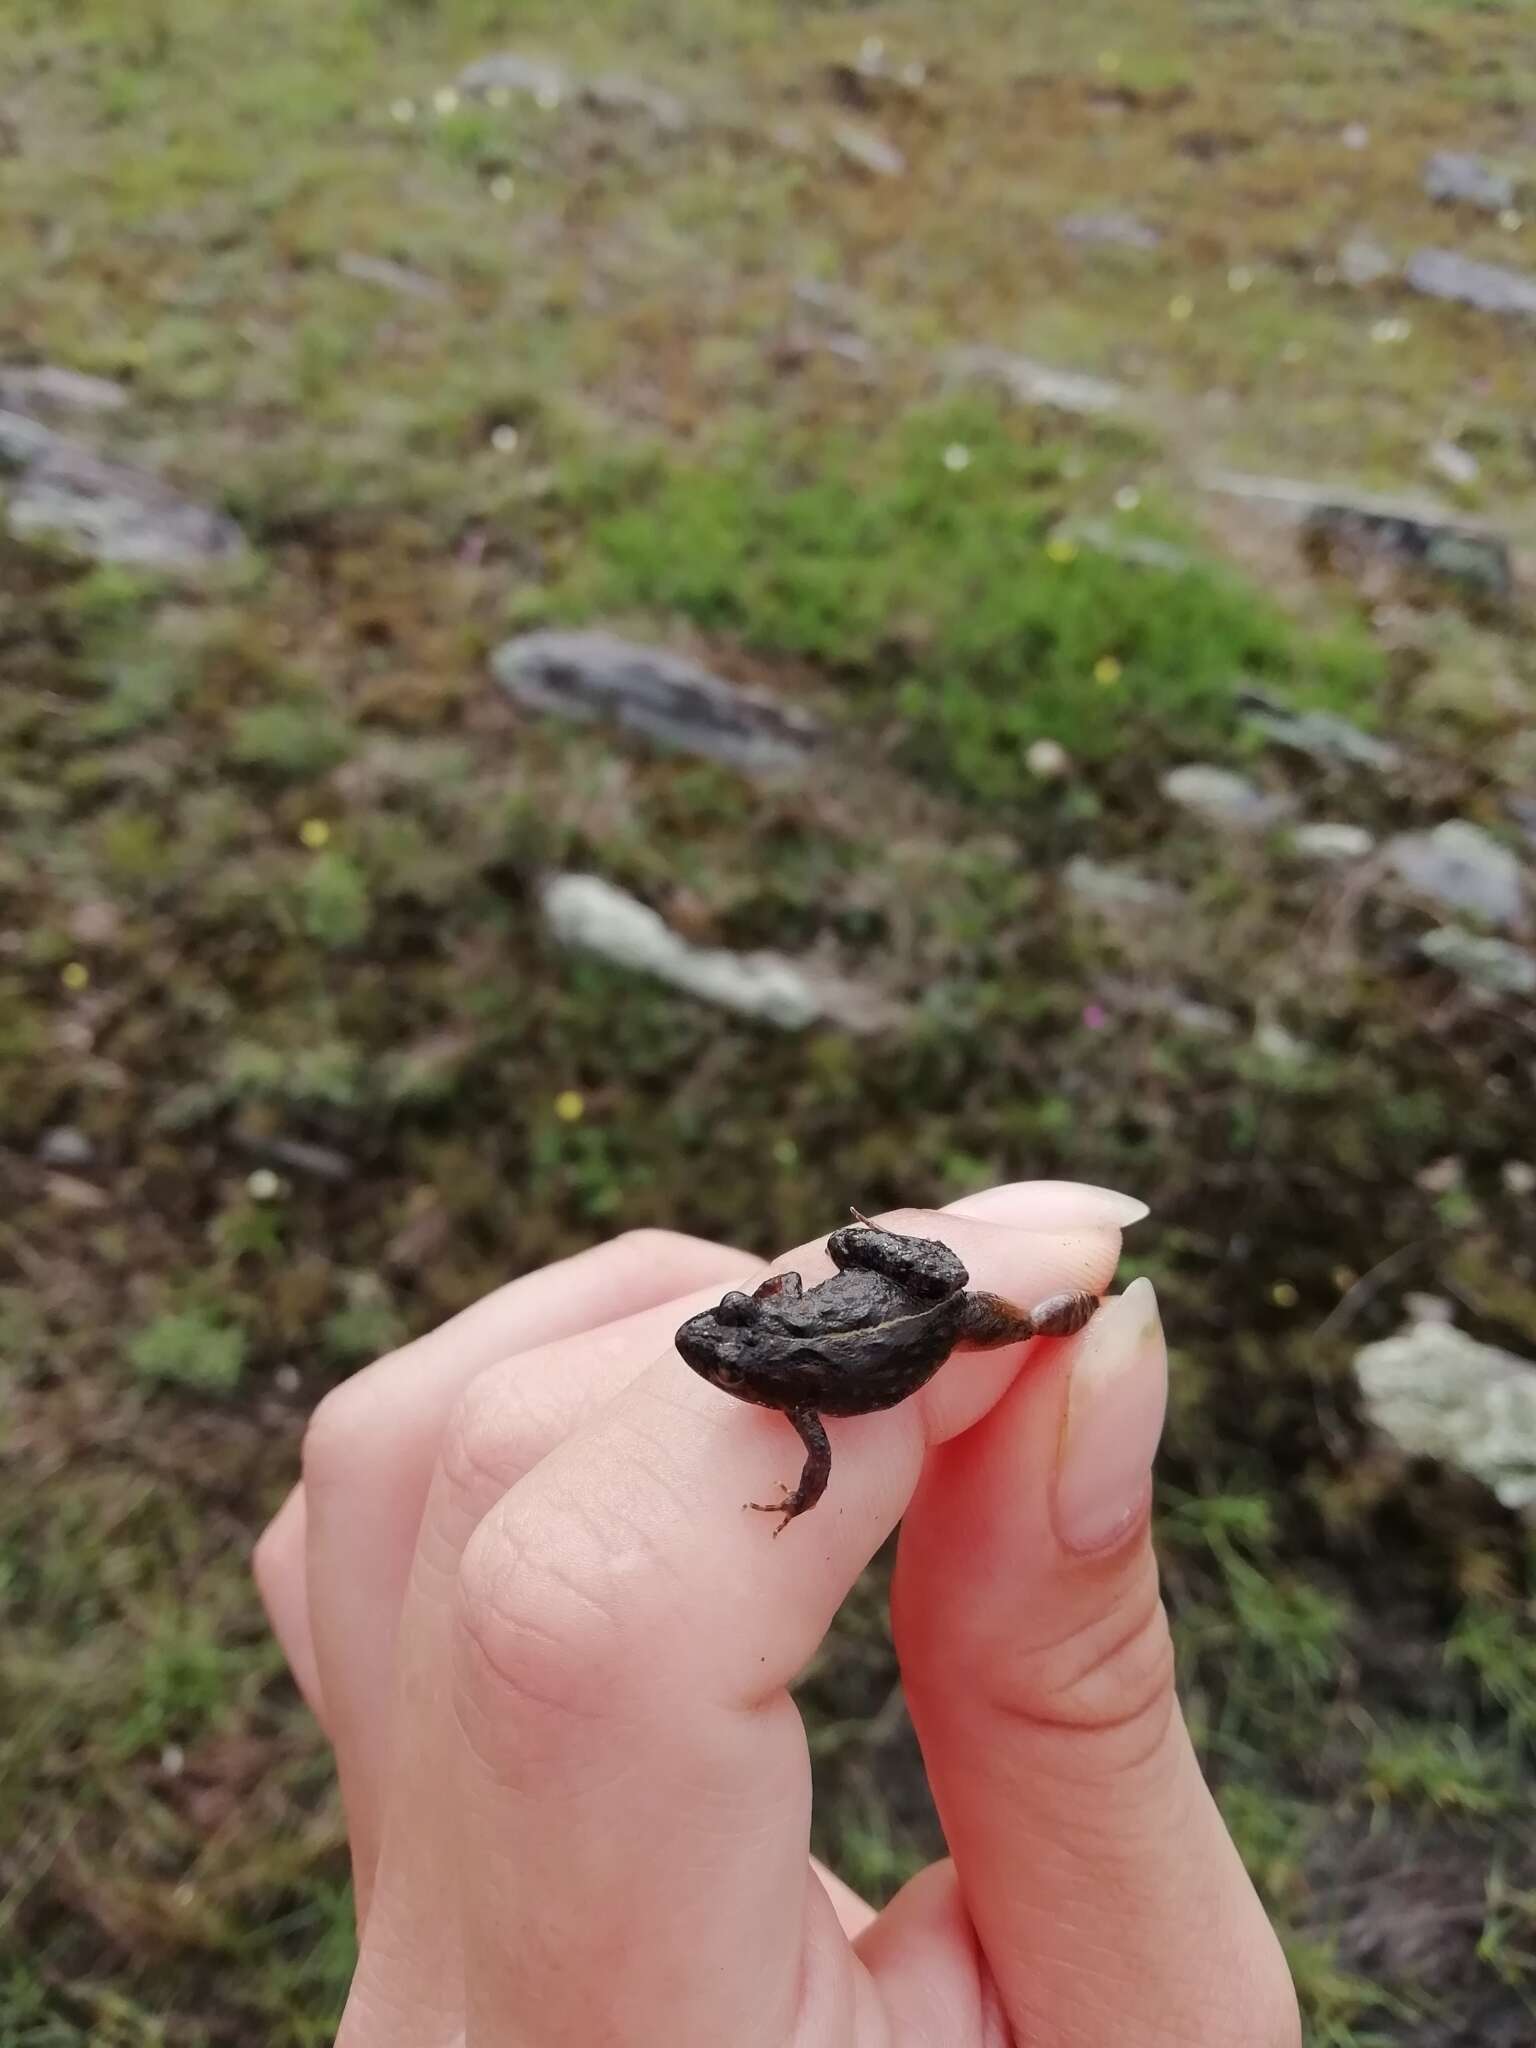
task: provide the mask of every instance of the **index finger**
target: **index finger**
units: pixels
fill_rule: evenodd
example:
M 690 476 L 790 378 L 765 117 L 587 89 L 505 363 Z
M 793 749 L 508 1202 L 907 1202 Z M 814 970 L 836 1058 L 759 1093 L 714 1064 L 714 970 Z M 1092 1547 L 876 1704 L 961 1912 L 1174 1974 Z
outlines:
M 740 1507 L 798 1469 L 800 1446 L 780 1416 L 731 1401 L 666 1355 L 504 1496 L 471 1537 L 461 1565 L 455 1677 L 458 1718 L 466 1739 L 465 1965 L 471 2040 L 496 2038 L 509 2013 L 537 2011 L 548 2040 L 600 2038 L 614 2011 L 658 2018 L 625 2027 L 626 2043 L 783 2042 L 816 2006 L 828 2038 L 852 2037 L 855 2008 L 874 1999 L 807 1864 L 811 1780 L 803 1732 L 786 1687 L 810 1657 L 847 1591 L 911 1497 L 927 1445 L 970 1425 L 998 1399 L 1022 1361 L 1017 1348 L 956 1358 L 913 1400 L 888 1412 L 833 1422 L 834 1482 L 823 1503 L 772 1541 L 767 1524 Z M 1119 1252 L 1115 1230 L 1042 1235 L 960 1215 L 901 1212 L 889 1228 L 944 1239 L 968 1266 L 974 1284 L 1027 1304 L 1066 1289 L 1103 1290 Z M 822 1271 L 807 1252 L 795 1257 L 808 1282 Z

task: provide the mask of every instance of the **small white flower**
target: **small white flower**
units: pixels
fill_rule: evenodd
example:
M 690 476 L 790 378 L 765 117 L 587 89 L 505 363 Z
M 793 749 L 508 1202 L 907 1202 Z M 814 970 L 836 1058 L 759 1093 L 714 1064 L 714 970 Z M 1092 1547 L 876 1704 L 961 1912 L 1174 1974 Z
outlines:
M 515 196 L 516 187 L 514 179 L 508 174 L 499 174 L 491 179 L 489 186 L 490 194 L 495 201 L 501 204 L 509 204 Z
M 943 460 L 945 468 L 952 473 L 959 473 L 969 468 L 972 460 L 971 450 L 963 444 L 953 443 L 944 450 Z
M 395 122 L 404 125 L 414 121 L 416 114 L 416 105 L 411 99 L 402 97 L 393 101 L 389 109 L 391 117 Z
M 261 1203 L 268 1203 L 278 1198 L 283 1190 L 283 1184 L 278 1174 L 269 1168 L 257 1168 L 248 1175 L 246 1181 L 246 1191 L 252 1200 Z
M 1136 486 L 1127 483 L 1116 490 L 1113 500 L 1114 506 L 1119 511 L 1128 513 L 1137 509 L 1142 501 L 1142 494 Z
M 1032 774 L 1041 779 L 1058 779 L 1067 774 L 1071 766 L 1071 759 L 1064 747 L 1052 738 L 1041 738 L 1032 743 L 1025 754 L 1026 764 Z
M 1233 293 L 1239 294 L 1247 292 L 1252 286 L 1254 279 L 1252 270 L 1246 266 L 1239 265 L 1229 268 L 1227 280 L 1229 288 Z
M 1396 345 L 1406 340 L 1412 332 L 1411 321 L 1398 315 L 1377 320 L 1370 330 L 1372 343 L 1382 346 Z
M 453 87 L 444 87 L 435 92 L 433 103 L 435 111 L 442 116 L 448 116 L 455 112 L 460 104 L 460 96 Z
M 543 111 L 552 111 L 560 106 L 561 100 L 561 92 L 559 86 L 551 82 L 540 85 L 535 94 L 536 105 Z
M 495 427 L 490 436 L 490 445 L 496 452 L 505 454 L 515 452 L 520 442 L 520 436 L 517 429 L 509 424 L 504 423 Z
M 1505 231 L 1511 233 L 1519 232 L 1523 225 L 1523 216 L 1517 209 L 1510 207 L 1501 210 L 1498 216 L 1498 224 Z

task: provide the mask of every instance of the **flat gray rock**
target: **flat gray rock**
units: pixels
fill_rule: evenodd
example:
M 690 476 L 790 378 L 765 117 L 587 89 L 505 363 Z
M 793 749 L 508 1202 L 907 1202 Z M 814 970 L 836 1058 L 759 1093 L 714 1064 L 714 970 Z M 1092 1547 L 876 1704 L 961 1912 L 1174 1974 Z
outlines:
M 1426 571 L 1498 597 L 1508 596 L 1514 584 L 1509 547 L 1501 535 L 1428 497 L 1393 496 L 1341 489 L 1324 483 L 1219 470 L 1206 472 L 1200 479 L 1205 489 L 1239 499 L 1298 526 L 1322 547 L 1372 556 L 1408 569 Z
M 1473 988 L 1488 994 L 1536 998 L 1536 956 L 1506 940 L 1472 933 L 1459 926 L 1447 926 L 1426 932 L 1418 941 L 1420 953 Z
M 1340 865 L 1364 859 L 1374 850 L 1375 842 L 1372 833 L 1361 826 L 1344 821 L 1316 821 L 1297 825 L 1290 835 L 1290 845 L 1299 856 L 1329 865 Z
M 1403 766 L 1403 750 L 1332 714 L 1314 711 L 1295 711 L 1264 696 L 1261 692 L 1249 691 L 1239 700 L 1247 723 L 1277 745 L 1318 762 L 1338 762 L 1386 774 Z
M 819 1022 L 832 1022 L 854 1031 L 877 1031 L 895 1020 L 892 1007 L 880 998 L 810 966 L 770 952 L 744 953 L 696 946 L 672 931 L 657 912 L 599 876 L 585 874 L 561 874 L 546 879 L 541 894 L 546 925 L 561 944 L 595 955 L 622 969 L 649 976 L 705 1002 L 760 1020 L 785 1031 L 798 1031 Z
M 689 108 L 679 98 L 645 80 L 626 73 L 608 72 L 582 81 L 579 88 L 581 98 L 589 105 L 602 112 L 613 114 L 639 114 L 666 134 L 681 134 L 690 124 Z
M 1337 267 L 1340 278 L 1353 289 L 1365 289 L 1393 274 L 1397 266 L 1391 254 L 1377 241 L 1364 233 L 1349 237 L 1340 249 Z
M 1523 922 L 1524 910 L 1520 865 L 1512 852 L 1480 827 L 1463 820 L 1448 820 L 1427 833 L 1401 834 L 1386 842 L 1384 856 L 1391 871 L 1413 893 L 1452 913 L 1471 913 L 1496 927 L 1516 928 Z
M 1423 248 L 1411 257 L 1404 275 L 1409 286 L 1424 295 L 1463 304 L 1491 313 L 1536 320 L 1536 275 L 1468 258 L 1455 251 Z
M 1082 854 L 1075 854 L 1061 872 L 1061 880 L 1068 894 L 1092 909 L 1111 911 L 1118 909 L 1174 909 L 1180 900 L 1179 891 L 1125 866 L 1107 866 Z
M 896 146 L 878 132 L 866 127 L 847 122 L 838 124 L 833 133 L 834 144 L 844 159 L 869 175 L 887 179 L 903 177 L 907 169 L 907 158 Z
M 1130 212 L 1116 209 L 1081 211 L 1065 216 L 1058 224 L 1058 233 L 1067 241 L 1090 246 L 1104 246 L 1146 251 L 1154 250 L 1161 244 L 1162 236 L 1159 231 Z
M 569 96 L 572 89 L 572 76 L 565 66 L 554 60 L 522 52 L 504 51 L 491 54 L 472 63 L 460 72 L 456 82 L 458 91 L 467 96 L 484 96 L 492 93 L 532 97 L 547 105 L 557 104 Z
M 1517 206 L 1518 184 L 1512 175 L 1483 156 L 1467 152 L 1445 150 L 1434 153 L 1425 164 L 1423 184 L 1426 195 L 1437 202 L 1461 203 L 1495 214 Z
M 676 750 L 700 755 L 751 771 L 777 771 L 799 766 L 817 740 L 819 727 L 807 714 L 720 678 L 696 662 L 665 649 L 631 642 L 605 631 L 546 631 L 531 632 L 504 643 L 491 658 L 494 675 L 515 701 L 527 708 L 585 722 L 607 721 Z
M 435 303 L 445 303 L 451 295 L 436 279 L 390 259 L 349 251 L 338 256 L 337 268 L 347 278 L 402 296 Z
M 1369 1418 L 1408 1455 L 1435 1457 L 1478 1478 L 1510 1510 L 1527 1511 L 1536 1506 L 1536 1364 L 1508 1351 L 1478 1342 L 1456 1328 L 1432 1321 L 1417 1321 L 1396 1336 L 1363 1348 L 1353 1361 L 1364 1405 Z
M 689 110 L 679 98 L 643 79 L 620 71 L 584 76 L 575 73 L 559 61 L 536 54 L 511 50 L 491 54 L 468 65 L 458 76 L 455 87 L 463 96 L 490 99 L 531 98 L 548 111 L 564 105 L 579 104 L 611 116 L 639 115 L 665 133 L 679 133 L 689 125 Z
M 123 409 L 129 401 L 126 388 L 115 382 L 50 364 L 29 365 L 0 365 L 0 406 L 26 412 L 36 406 L 97 414 Z
M 989 383 L 1022 405 L 1089 417 L 1113 412 L 1123 404 L 1126 394 L 1121 385 L 1080 373 L 1058 369 L 1001 348 L 981 345 L 953 349 L 945 359 L 945 370 L 953 381 Z
M 122 463 L 104 460 L 84 447 L 16 414 L 0 414 L 0 459 L 21 471 L 5 497 L 4 518 L 11 535 L 23 541 L 48 541 L 100 562 L 164 572 L 199 570 L 238 556 L 246 546 L 239 528 L 227 516 L 181 496 L 158 477 Z
M 1160 785 L 1165 796 L 1176 805 L 1213 825 L 1236 830 L 1265 830 L 1283 818 L 1293 806 L 1289 797 L 1264 791 L 1247 778 L 1211 763 L 1189 763 L 1166 773 Z
M 1107 912 L 1176 908 L 1180 900 L 1179 893 L 1170 886 L 1147 877 L 1127 866 L 1100 864 L 1084 856 L 1076 856 L 1062 870 L 1061 881 L 1072 898 L 1091 909 Z

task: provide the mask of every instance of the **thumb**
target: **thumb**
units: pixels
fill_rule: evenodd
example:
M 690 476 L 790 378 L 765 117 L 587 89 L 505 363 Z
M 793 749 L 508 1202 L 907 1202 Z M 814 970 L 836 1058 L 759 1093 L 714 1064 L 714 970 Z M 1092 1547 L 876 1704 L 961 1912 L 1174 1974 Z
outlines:
M 1285 1962 L 1203 1780 L 1175 1696 L 1172 1650 L 1149 1532 L 1151 1469 L 1166 1405 L 1167 1355 L 1151 1283 L 1138 1279 L 1071 1341 L 1047 1347 L 983 1423 L 933 1454 L 902 1531 L 892 1612 L 908 1697 L 966 1906 L 1015 2037 L 1054 2048 L 1087 2048 L 1111 2039 L 1124 2048 L 1289 2048 L 1300 2036 Z

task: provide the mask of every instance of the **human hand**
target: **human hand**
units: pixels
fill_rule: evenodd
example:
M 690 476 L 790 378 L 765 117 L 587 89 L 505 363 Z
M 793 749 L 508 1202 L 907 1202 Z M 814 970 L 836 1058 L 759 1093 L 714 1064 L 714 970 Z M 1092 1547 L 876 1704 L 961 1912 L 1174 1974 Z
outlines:
M 352 1845 L 362 1939 L 339 2046 L 798 2048 L 1102 2048 L 1292 2048 L 1300 2036 L 1281 1953 L 1205 1787 L 1179 1713 L 1146 1516 L 1167 1365 L 1151 1287 L 1138 1281 L 1071 1340 L 959 1356 L 903 1407 L 831 1425 L 835 1463 L 829 1495 L 778 1540 L 739 1506 L 798 1469 L 799 1448 L 782 1417 L 726 1399 L 683 1367 L 670 1341 L 681 1319 L 762 1273 L 747 1255 L 686 1238 L 642 1232 L 518 1281 L 328 1396 L 306 1438 L 304 1479 L 257 1546 L 256 1576 L 291 1664 L 336 1750 Z M 954 1861 L 924 1871 L 879 1915 L 807 1860 L 811 1784 L 804 1734 L 788 1692 L 857 1575 L 903 1514 L 892 1614 L 907 1695 Z M 952 1244 L 980 1286 L 1027 1304 L 1064 1288 L 1107 1286 L 1133 1206 L 1096 1190 L 1043 1182 L 996 1189 L 943 1213 L 899 1212 L 889 1227 Z M 819 1242 L 777 1262 L 815 1280 L 830 1270 Z

